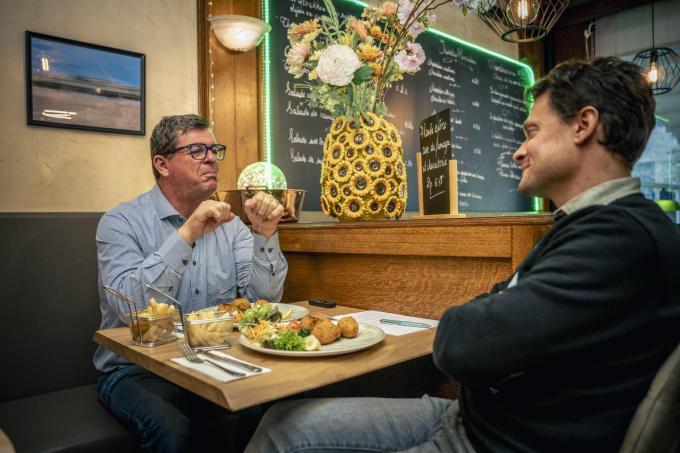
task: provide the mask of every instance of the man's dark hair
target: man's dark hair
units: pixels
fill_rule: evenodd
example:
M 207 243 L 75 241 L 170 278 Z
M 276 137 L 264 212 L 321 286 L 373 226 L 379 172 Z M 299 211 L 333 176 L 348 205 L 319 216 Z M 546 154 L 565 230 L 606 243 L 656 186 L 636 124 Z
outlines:
M 655 125 L 655 101 L 648 83 L 645 79 L 639 66 L 615 57 L 601 57 L 588 61 L 568 61 L 558 65 L 528 91 L 529 99 L 535 99 L 546 92 L 549 96 L 550 103 L 565 123 L 571 121 L 583 107 L 592 106 L 598 109 L 605 139 L 599 142 L 613 153 L 621 156 L 628 164 L 630 169 L 640 156 Z
M 150 140 L 150 147 L 152 163 L 152 168 L 155 179 L 158 180 L 160 176 L 153 163 L 153 159 L 155 155 L 163 155 L 173 153 L 180 135 L 184 134 L 193 129 L 209 129 L 210 127 L 207 121 L 199 115 L 191 114 L 177 115 L 162 117 L 158 124 L 154 128 Z

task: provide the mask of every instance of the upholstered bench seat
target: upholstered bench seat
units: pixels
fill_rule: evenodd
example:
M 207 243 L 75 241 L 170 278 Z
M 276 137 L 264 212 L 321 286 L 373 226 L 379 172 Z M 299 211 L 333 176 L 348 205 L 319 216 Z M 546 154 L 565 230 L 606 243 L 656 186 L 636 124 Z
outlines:
M 0 425 L 12 442 L 17 452 L 21 453 L 44 452 L 112 452 L 135 451 L 137 442 L 127 429 L 118 422 L 97 400 L 96 385 L 86 385 L 0 403 Z

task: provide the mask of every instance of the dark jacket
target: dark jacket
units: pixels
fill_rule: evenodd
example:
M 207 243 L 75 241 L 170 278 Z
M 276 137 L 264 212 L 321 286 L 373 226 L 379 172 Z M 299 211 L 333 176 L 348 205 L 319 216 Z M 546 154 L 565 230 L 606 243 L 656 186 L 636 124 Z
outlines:
M 509 288 L 510 279 L 468 303 L 448 310 L 440 322 L 434 346 L 435 362 L 439 368 L 462 384 L 460 400 L 466 432 L 479 452 L 531 451 L 550 452 L 614 452 L 618 450 L 633 413 L 645 394 L 655 373 L 680 339 L 680 234 L 677 228 L 655 204 L 637 194 L 624 197 L 608 205 L 587 207 L 559 220 L 519 267 L 517 284 Z

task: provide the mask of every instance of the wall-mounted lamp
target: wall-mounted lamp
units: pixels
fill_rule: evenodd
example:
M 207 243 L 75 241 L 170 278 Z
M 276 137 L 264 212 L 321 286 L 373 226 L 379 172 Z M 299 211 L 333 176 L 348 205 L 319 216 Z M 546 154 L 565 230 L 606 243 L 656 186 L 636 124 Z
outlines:
M 248 16 L 233 15 L 210 16 L 208 19 L 220 43 L 230 50 L 241 52 L 245 52 L 254 49 L 261 41 L 266 33 L 271 30 L 271 26 L 260 19 Z
M 568 0 L 480 0 L 477 10 L 478 16 L 488 26 L 503 40 L 516 43 L 536 41 L 546 36 L 569 4 Z
M 677 85 L 680 80 L 680 57 L 671 49 L 666 47 L 656 48 L 654 36 L 654 2 L 652 2 L 651 12 L 652 36 L 652 47 L 641 51 L 634 57 L 633 61 L 645 71 L 647 80 L 650 85 L 652 92 L 656 95 L 668 93 Z

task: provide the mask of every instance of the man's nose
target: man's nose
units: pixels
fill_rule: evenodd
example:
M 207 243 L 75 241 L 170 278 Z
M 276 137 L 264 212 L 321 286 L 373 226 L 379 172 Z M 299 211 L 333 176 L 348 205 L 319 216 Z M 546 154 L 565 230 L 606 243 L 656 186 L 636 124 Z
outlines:
M 526 154 L 525 145 L 526 142 L 523 142 L 515 152 L 514 152 L 512 157 L 514 162 L 519 164 L 522 161 Z

